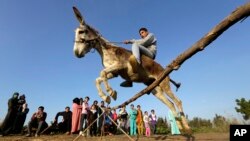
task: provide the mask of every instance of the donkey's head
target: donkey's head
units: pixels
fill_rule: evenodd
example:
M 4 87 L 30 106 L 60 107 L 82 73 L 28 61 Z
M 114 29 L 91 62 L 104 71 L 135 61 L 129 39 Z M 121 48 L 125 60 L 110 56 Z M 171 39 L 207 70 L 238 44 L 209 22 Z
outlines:
M 76 7 L 73 7 L 74 12 L 76 17 L 80 23 L 80 26 L 76 28 L 75 33 L 74 51 L 75 54 L 77 58 L 85 57 L 83 56 L 91 50 L 91 48 L 95 47 L 95 46 L 97 42 L 96 40 L 100 37 L 99 36 L 98 32 L 85 23 L 85 22 L 81 14 Z

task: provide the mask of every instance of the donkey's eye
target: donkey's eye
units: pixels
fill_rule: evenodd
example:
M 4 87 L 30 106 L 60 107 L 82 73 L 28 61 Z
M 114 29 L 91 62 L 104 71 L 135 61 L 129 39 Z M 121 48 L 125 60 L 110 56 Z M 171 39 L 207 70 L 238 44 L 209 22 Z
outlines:
M 82 33 L 88 34 L 88 30 L 83 30 L 78 32 L 80 33 L 78 34 L 84 34 Z
M 80 31 L 77 33 L 82 34 L 84 33 L 84 31 Z

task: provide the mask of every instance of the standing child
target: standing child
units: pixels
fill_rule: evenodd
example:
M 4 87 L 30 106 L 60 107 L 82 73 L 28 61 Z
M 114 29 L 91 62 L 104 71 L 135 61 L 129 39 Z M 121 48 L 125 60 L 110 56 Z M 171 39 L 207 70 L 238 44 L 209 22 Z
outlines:
M 136 121 L 138 132 L 139 135 L 143 135 L 143 125 L 144 127 L 143 122 L 143 113 L 142 113 L 140 105 L 137 105 L 137 114 Z
M 133 104 L 132 103 L 130 107 L 132 108 L 131 109 L 129 113 L 130 125 L 130 135 L 136 135 L 136 122 L 137 110 L 135 109 Z
M 87 96 L 86 96 L 82 104 L 82 109 L 80 121 L 80 126 L 79 131 L 80 129 L 79 135 L 85 136 L 85 134 L 83 133 L 83 129 L 84 131 L 87 127 L 87 117 L 88 111 L 90 108 L 88 102 L 90 98 Z
M 88 123 L 87 121 L 88 126 L 90 126 L 90 136 L 96 136 L 97 134 L 97 126 L 96 122 L 97 122 L 96 120 L 98 115 L 97 114 L 96 106 L 94 105 L 92 105 L 90 109 L 91 110 L 87 110 L 88 114 L 87 115 L 87 119 Z M 95 123 L 92 122 L 96 121 L 95 122 Z
M 148 113 L 146 110 L 144 113 L 143 119 L 145 126 L 146 130 L 145 134 L 148 138 L 150 136 L 150 132 L 149 119 Z
M 118 118 L 119 116 L 119 127 L 121 128 L 126 132 L 128 132 L 128 129 L 126 125 L 127 125 L 127 118 L 128 114 L 126 110 L 126 108 L 124 105 L 119 113 Z
M 113 120 L 117 125 L 118 121 L 117 123 L 118 119 L 118 116 L 115 109 L 113 109 L 112 112 L 112 118 Z M 112 127 L 113 131 L 112 129 L 112 134 L 116 134 L 117 130 L 117 126 L 113 123 L 112 122 Z
M 150 120 L 151 130 L 153 134 L 156 134 L 156 127 L 157 121 L 157 117 L 153 108 L 151 111 L 151 114 L 149 116 Z

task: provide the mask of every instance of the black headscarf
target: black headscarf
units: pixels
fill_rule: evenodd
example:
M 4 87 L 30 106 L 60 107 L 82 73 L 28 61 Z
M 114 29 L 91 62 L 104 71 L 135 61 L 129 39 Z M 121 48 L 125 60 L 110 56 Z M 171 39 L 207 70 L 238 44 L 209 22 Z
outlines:
M 73 103 L 75 103 L 79 105 L 80 103 L 80 99 L 76 97 L 76 98 L 73 99 Z

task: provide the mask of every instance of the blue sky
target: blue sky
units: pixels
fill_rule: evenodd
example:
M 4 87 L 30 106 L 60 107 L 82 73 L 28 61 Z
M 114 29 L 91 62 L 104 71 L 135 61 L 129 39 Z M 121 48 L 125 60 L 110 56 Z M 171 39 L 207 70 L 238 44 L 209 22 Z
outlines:
M 72 6 L 77 6 L 88 24 L 94 27 L 107 39 L 111 41 L 122 41 L 126 39 L 139 38 L 138 30 L 141 26 L 146 27 L 155 34 L 158 40 L 158 53 L 156 59 L 163 67 L 167 65 L 181 53 L 190 47 L 240 5 L 246 4 L 247 0 L 216 0 L 204 1 L 194 0 L 190 1 L 150 0 L 127 0 L 122 1 L 112 0 L 106 1 L 98 0 L 94 1 L 76 0 L 45 0 L 41 1 L 25 0 L 1 0 L 0 11 L 0 106 L 0 120 L 5 117 L 7 110 L 7 101 L 15 91 L 26 95 L 30 110 L 27 121 L 36 110 L 38 106 L 43 105 L 48 114 L 47 122 L 52 121 L 57 112 L 64 110 L 65 106 L 72 106 L 72 98 L 90 96 L 90 104 L 95 100 L 100 101 L 95 85 L 95 81 L 103 67 L 99 56 L 96 52 L 87 54 L 84 58 L 79 59 L 74 56 L 73 51 L 74 30 L 79 24 L 73 13 Z M 237 23 L 224 33 L 203 51 L 197 54 L 185 62 L 178 71 L 170 73 L 171 78 L 182 83 L 181 89 L 175 94 L 183 101 L 184 112 L 190 117 L 213 118 L 216 113 L 229 117 L 241 117 L 235 111 L 235 99 L 243 97 L 249 100 L 250 96 L 249 83 L 250 61 L 250 41 L 250 20 L 246 19 L 243 23 Z M 116 78 L 109 81 L 113 88 L 118 91 L 118 101 L 112 101 L 111 106 L 115 106 L 128 99 L 145 87 L 141 84 L 134 84 L 134 88 L 123 88 L 118 85 L 124 80 Z M 168 108 L 152 95 L 145 95 L 133 103 L 136 105 L 141 104 L 143 111 L 154 109 L 159 116 L 167 116 Z M 130 49 L 129 44 L 120 46 Z

